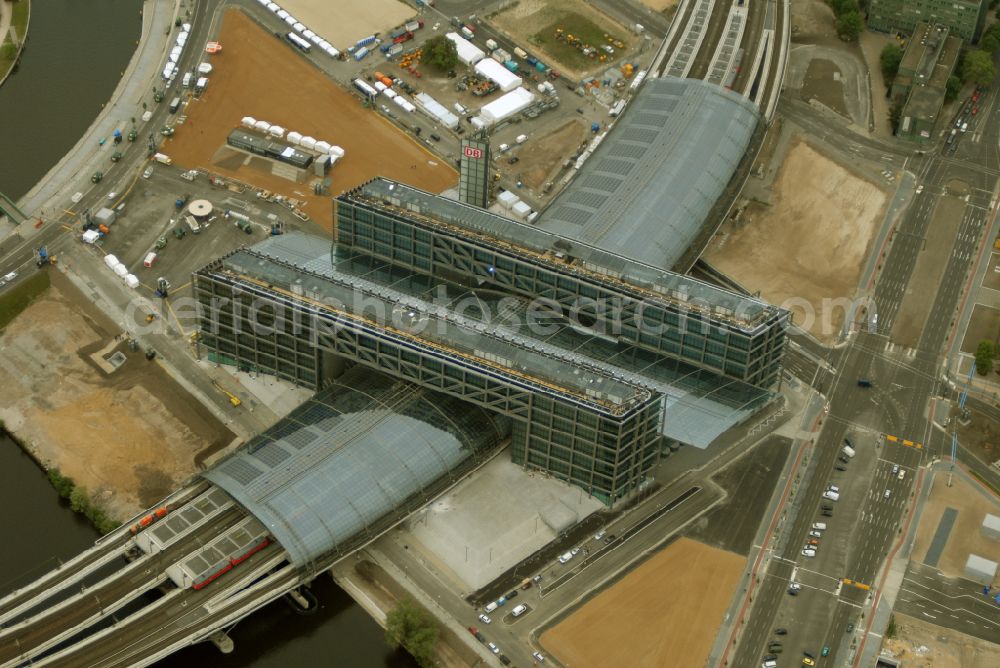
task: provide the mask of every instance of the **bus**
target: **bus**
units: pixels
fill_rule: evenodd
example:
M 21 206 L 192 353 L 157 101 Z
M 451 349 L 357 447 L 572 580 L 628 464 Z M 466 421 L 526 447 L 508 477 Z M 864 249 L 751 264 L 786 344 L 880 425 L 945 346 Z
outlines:
M 285 38 L 293 45 L 305 53 L 309 53 L 311 50 L 311 44 L 306 40 L 293 32 L 287 32 Z

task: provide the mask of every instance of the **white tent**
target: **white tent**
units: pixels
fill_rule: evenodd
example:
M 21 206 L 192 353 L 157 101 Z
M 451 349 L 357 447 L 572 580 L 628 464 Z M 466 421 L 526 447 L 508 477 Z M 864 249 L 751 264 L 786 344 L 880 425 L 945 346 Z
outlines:
M 445 36 L 455 43 L 458 57 L 461 62 L 467 65 L 471 66 L 485 58 L 485 53 L 480 49 L 457 33 L 453 32 L 449 32 Z
M 124 264 L 119 264 L 115 266 L 114 270 L 117 275 L 122 278 L 125 278 L 129 272 Z
M 314 150 L 321 153 L 329 153 L 331 146 L 332 145 L 325 141 L 317 141 Z
M 254 126 L 256 130 L 263 132 L 267 132 L 270 128 L 270 124 L 262 120 L 257 120 Z
M 310 136 L 305 136 L 300 140 L 300 145 L 307 149 L 311 150 L 315 150 L 317 140 Z
M 84 243 L 92 244 L 95 243 L 100 236 L 100 232 L 96 230 L 88 230 L 83 232 L 82 239 Z
M 112 269 L 120 263 L 116 256 L 112 254 L 109 254 L 104 257 L 104 261 L 107 266 Z
M 519 87 L 481 108 L 480 116 L 483 121 L 488 124 L 496 123 L 519 112 L 531 104 L 535 96 L 531 91 L 523 87 Z
M 290 143 L 294 145 L 300 144 L 303 135 L 295 131 L 289 131 L 286 136 L 286 140 Z
M 125 282 L 127 286 L 134 289 L 139 286 L 139 281 L 134 274 L 127 274 L 125 277 Z
M 522 85 L 522 78 L 518 76 L 492 58 L 486 58 L 475 64 L 475 71 L 482 76 L 497 84 L 503 92 L 508 92 Z
M 274 137 L 279 138 L 283 137 L 286 131 L 283 127 L 277 125 L 273 125 L 269 128 L 268 133 Z
M 256 122 L 257 122 L 255 118 L 247 116 L 241 119 L 241 125 L 248 128 L 253 128 Z
M 344 157 L 345 153 L 344 149 L 339 146 L 334 145 L 330 148 L 329 153 L 333 156 L 340 157 Z

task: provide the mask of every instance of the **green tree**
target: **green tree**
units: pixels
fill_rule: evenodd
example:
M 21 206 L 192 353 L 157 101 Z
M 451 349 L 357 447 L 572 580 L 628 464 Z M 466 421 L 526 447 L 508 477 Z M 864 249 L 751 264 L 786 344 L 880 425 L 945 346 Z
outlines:
M 892 103 L 889 110 L 889 119 L 893 134 L 895 134 L 898 130 L 902 112 L 906 99 L 899 95 Z
M 856 41 L 861 33 L 864 29 L 864 21 L 860 14 L 857 10 L 849 10 L 838 17 L 835 25 L 838 36 L 845 41 Z
M 17 45 L 9 41 L 5 41 L 0 49 L 0 58 L 11 61 L 17 56 Z
M 88 509 L 90 504 L 88 496 L 84 488 L 80 486 L 75 486 L 72 491 L 69 498 L 71 508 L 74 512 L 83 513 Z
M 962 80 L 957 76 L 953 75 L 948 78 L 946 85 L 945 98 L 946 102 L 951 102 L 957 98 L 962 86 Z
M 976 371 L 979 375 L 983 376 L 987 375 L 992 368 L 995 354 L 995 348 L 992 341 L 986 340 L 982 340 L 978 345 L 975 356 Z
M 982 86 L 988 85 L 992 82 L 996 75 L 996 70 L 991 58 L 991 54 L 985 51 L 979 50 L 969 52 L 966 56 L 961 74 L 963 81 L 972 83 Z
M 903 56 L 903 49 L 895 43 L 887 43 L 882 51 L 880 57 L 881 70 L 886 84 L 889 85 L 896 76 Z
M 980 42 L 980 48 L 984 51 L 991 53 L 995 52 L 1000 46 L 1000 39 L 992 33 L 989 33 L 984 35 Z
M 430 39 L 424 44 L 422 61 L 433 66 L 443 71 L 447 71 L 455 67 L 458 62 L 458 56 L 455 43 L 443 35 L 439 35 Z
M 828 2 L 834 12 L 835 16 L 839 17 L 844 14 L 850 11 L 857 11 L 858 7 L 856 0 L 828 0 Z
M 434 650 L 439 638 L 440 630 L 428 613 L 411 599 L 405 599 L 389 612 L 386 619 L 386 639 L 389 645 L 395 649 L 402 646 L 413 656 L 419 666 L 423 668 L 435 665 Z
M 891 639 L 895 637 L 897 633 L 896 621 L 895 620 L 894 615 L 890 615 L 889 622 L 886 631 L 886 637 Z
M 50 482 L 61 498 L 69 499 L 75 485 L 72 479 L 62 475 L 56 467 L 48 471 L 47 475 Z

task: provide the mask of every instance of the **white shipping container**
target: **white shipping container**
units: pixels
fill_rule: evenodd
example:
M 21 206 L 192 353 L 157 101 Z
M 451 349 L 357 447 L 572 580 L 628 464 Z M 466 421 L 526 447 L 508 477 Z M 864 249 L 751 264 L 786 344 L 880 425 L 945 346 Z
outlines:
M 511 207 L 511 213 L 513 217 L 519 220 L 524 220 L 531 212 L 531 206 L 525 202 L 519 201 Z
M 104 257 L 104 261 L 107 266 L 112 269 L 120 263 L 116 256 L 112 254 L 109 254 Z
M 390 88 L 386 88 L 386 89 L 382 91 L 389 99 L 396 98 L 397 94 L 394 90 Z
M 134 289 L 139 286 L 139 281 L 137 277 L 133 274 L 127 274 L 125 278 L 125 282 L 128 287 Z
M 523 144 L 527 139 L 527 135 L 525 134 L 521 134 L 516 137 L 515 142 L 518 144 Z
M 154 252 L 149 252 L 145 257 L 143 263 L 144 267 L 152 267 L 158 255 Z
M 380 92 L 383 92 L 388 88 L 383 82 L 375 80 L 372 85 L 374 86 L 376 90 Z
M 114 271 L 119 277 L 124 279 L 129 273 L 127 269 L 124 264 L 119 264 L 115 266 Z
M 96 230 L 88 230 L 83 233 L 82 237 L 83 243 L 93 244 L 100 237 L 100 233 Z
M 295 30 L 301 33 L 305 31 L 306 30 L 306 26 L 300 22 L 296 22 L 293 27 L 294 29 Z
M 262 120 L 258 120 L 254 125 L 255 129 L 261 132 L 267 132 L 271 125 L 267 122 Z
M 276 13 L 277 17 L 283 20 L 289 16 L 289 14 L 286 10 L 282 9 L 278 9 Z

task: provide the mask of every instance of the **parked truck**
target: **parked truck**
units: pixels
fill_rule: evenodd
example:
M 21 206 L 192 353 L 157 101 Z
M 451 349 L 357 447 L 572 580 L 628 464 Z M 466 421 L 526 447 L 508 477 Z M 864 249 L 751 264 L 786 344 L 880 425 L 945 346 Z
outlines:
M 156 153 L 153 157 L 156 161 L 162 164 L 168 165 L 172 165 L 172 159 L 168 156 L 164 154 L 160 153 Z
M 498 47 L 498 43 L 491 38 L 486 40 L 485 44 L 487 51 L 491 52 L 495 51 Z
M 511 59 L 511 54 L 502 48 L 498 48 L 491 53 L 491 57 L 498 62 L 502 64 Z
M 424 21 L 419 19 L 408 22 L 403 26 L 407 31 L 414 32 L 424 26 Z
M 185 221 L 191 231 L 192 234 L 200 234 L 200 226 L 197 220 L 191 215 L 185 216 Z
M 514 54 L 518 57 L 523 59 L 527 59 L 529 54 L 519 47 L 515 47 L 514 50 Z

